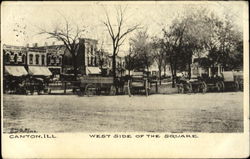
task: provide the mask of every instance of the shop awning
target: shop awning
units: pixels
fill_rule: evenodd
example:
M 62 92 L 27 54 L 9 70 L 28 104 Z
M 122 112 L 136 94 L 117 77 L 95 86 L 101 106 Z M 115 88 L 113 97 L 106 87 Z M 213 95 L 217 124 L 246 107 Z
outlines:
M 88 74 L 100 74 L 101 72 L 100 68 L 98 67 L 87 67 Z
M 24 76 L 28 74 L 28 73 L 24 67 L 25 66 L 5 66 L 5 70 L 7 74 L 14 76 Z
M 46 67 L 34 66 L 30 66 L 29 69 L 29 73 L 30 75 L 43 76 L 51 76 L 52 74 L 48 68 Z

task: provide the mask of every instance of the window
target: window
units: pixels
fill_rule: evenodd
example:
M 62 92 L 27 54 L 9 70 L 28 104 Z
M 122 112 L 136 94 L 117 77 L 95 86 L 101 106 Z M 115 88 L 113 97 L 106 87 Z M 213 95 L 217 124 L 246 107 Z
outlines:
M 62 56 L 59 56 L 59 63 L 57 64 L 61 65 L 62 63 Z
M 25 55 L 23 53 L 22 58 L 22 62 L 25 63 Z
M 39 55 L 36 55 L 36 61 L 35 59 L 37 65 L 38 63 L 39 65 Z
M 33 64 L 33 54 L 30 54 L 29 57 L 29 64 Z
M 88 58 L 88 65 L 92 64 L 91 63 L 91 60 L 89 56 L 88 56 L 87 60 Z
M 97 59 L 95 55 L 94 60 L 94 65 L 97 66 Z
M 14 62 L 17 63 L 17 58 L 18 58 L 16 53 L 14 56 Z
M 91 53 L 93 56 L 93 46 L 91 44 Z
M 93 57 L 91 55 L 91 59 L 90 64 L 92 67 L 93 63 Z
M 51 59 L 50 61 L 51 57 L 52 56 L 48 55 L 47 60 L 47 64 L 50 64 Z
M 55 56 L 52 56 L 50 60 L 50 64 L 54 65 L 56 58 Z
M 5 56 L 5 62 L 8 63 L 10 62 L 10 56 L 8 52 Z
M 45 65 L 45 55 L 42 55 L 42 65 Z

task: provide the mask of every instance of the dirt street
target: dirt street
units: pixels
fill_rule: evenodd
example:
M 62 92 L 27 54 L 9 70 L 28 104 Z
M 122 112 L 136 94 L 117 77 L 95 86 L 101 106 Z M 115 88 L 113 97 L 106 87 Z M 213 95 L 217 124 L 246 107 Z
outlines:
M 147 97 L 143 96 L 104 96 L 80 97 L 73 95 L 35 95 L 31 96 L 19 95 L 4 95 L 3 102 L 4 132 L 10 132 L 11 129 L 28 129 L 32 131 L 43 132 L 88 132 L 92 131 L 99 132 L 133 132 L 137 131 L 144 132 L 243 132 L 243 92 L 228 92 L 226 93 L 187 94 L 153 95 Z

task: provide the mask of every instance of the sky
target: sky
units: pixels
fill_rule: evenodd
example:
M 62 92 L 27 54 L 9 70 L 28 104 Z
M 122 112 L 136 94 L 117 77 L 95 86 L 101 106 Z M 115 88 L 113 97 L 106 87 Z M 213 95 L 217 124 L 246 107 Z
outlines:
M 100 2 L 96 1 L 86 2 L 41 2 L 3 2 L 1 8 L 1 17 L 2 21 L 1 28 L 1 40 L 3 44 L 25 46 L 28 42 L 30 46 L 31 44 L 36 43 L 41 46 L 46 42 L 49 44 L 54 43 L 61 44 L 54 39 L 48 39 L 47 36 L 38 34 L 41 29 L 52 30 L 57 25 L 61 25 L 65 24 L 65 17 L 73 27 L 77 25 L 85 29 L 84 36 L 86 38 L 90 38 L 97 39 L 100 47 L 103 43 L 102 47 L 111 53 L 112 45 L 108 32 L 103 23 L 105 19 L 105 11 L 109 15 L 113 27 L 117 26 L 116 23 L 116 8 L 119 7 L 126 8 L 125 16 L 126 20 L 124 24 L 125 28 L 139 24 L 143 29 L 147 29 L 148 34 L 151 36 L 162 36 L 162 28 L 167 28 L 171 23 L 173 19 L 192 10 L 199 8 L 206 8 L 214 12 L 217 16 L 222 17 L 229 13 L 238 28 L 242 28 L 243 22 L 249 20 L 243 17 L 243 11 L 247 2 L 214 2 L 216 1 L 208 2 L 162 2 L 152 1 L 148 2 L 142 1 L 144 2 Z M 129 34 L 120 50 L 121 54 L 125 55 L 129 47 L 129 38 L 135 36 L 136 32 Z

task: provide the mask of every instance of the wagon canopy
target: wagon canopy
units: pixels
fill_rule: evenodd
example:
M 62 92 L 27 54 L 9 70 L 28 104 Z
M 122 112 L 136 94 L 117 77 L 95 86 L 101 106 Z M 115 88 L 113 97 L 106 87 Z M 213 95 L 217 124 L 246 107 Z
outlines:
M 34 66 L 30 66 L 29 69 L 29 73 L 30 75 L 43 76 L 51 76 L 52 74 L 47 67 Z
M 28 75 L 28 73 L 24 67 L 25 66 L 5 66 L 5 70 L 8 75 L 16 76 L 17 77 Z
M 101 74 L 101 71 L 99 67 L 87 67 L 88 74 Z

